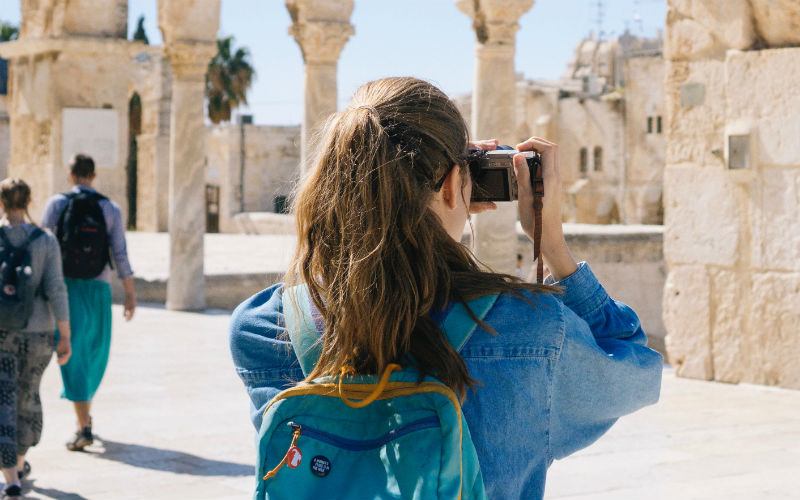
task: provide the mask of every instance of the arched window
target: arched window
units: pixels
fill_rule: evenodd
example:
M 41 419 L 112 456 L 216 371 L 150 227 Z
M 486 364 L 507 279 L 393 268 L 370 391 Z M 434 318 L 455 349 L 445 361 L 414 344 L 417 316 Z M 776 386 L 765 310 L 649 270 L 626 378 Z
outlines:
M 581 174 L 584 175 L 588 172 L 588 152 L 586 147 L 580 149 L 580 160 L 579 169 Z
M 594 169 L 596 171 L 602 171 L 602 147 L 596 146 L 593 151 Z
M 657 116 L 657 125 L 656 129 L 658 134 L 661 134 L 662 132 L 662 116 Z

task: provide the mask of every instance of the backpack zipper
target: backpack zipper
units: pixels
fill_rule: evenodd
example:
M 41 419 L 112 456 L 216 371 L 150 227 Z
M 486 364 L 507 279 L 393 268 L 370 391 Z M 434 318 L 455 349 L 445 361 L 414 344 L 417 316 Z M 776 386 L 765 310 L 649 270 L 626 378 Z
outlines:
M 368 440 L 355 440 L 341 437 L 326 432 L 293 422 L 288 423 L 295 432 L 302 432 L 303 435 L 348 451 L 363 451 L 378 448 L 388 443 L 412 432 L 432 428 L 440 427 L 439 417 L 431 416 L 415 421 L 393 430 L 377 438 Z

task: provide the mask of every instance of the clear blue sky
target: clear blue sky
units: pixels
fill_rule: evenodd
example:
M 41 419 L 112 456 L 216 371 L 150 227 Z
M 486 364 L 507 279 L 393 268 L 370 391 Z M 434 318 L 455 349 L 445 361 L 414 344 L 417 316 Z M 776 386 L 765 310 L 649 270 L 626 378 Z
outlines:
M 358 86 L 369 80 L 386 76 L 412 75 L 434 82 L 451 96 L 471 91 L 474 65 L 474 37 L 470 19 L 456 8 L 454 0 L 356 0 L 351 21 L 356 31 L 344 48 L 339 61 L 339 101 L 342 106 Z M 299 124 L 302 114 L 303 61 L 299 48 L 288 32 L 290 19 L 283 0 L 222 0 L 220 36 L 234 35 L 237 44 L 247 46 L 251 51 L 257 78 L 249 95 L 250 111 L 258 124 Z M 577 42 L 592 30 L 598 31 L 598 0 L 536 0 L 533 7 L 520 20 L 520 29 L 517 33 L 516 70 L 527 78 L 556 79 L 562 75 Z M 608 37 L 616 36 L 628 29 L 638 36 L 654 36 L 665 24 L 666 0 L 604 0 L 602 27 Z M 152 44 L 162 43 L 157 25 L 156 0 L 129 0 L 129 32 L 133 32 L 139 15 L 145 15 L 145 29 Z M 18 0 L 1 0 L 0 19 L 18 23 L 20 14 Z

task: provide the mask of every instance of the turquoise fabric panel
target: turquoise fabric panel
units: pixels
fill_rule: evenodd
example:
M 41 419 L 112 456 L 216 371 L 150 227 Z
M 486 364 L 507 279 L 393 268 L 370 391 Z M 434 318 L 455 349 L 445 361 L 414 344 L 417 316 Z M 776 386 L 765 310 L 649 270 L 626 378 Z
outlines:
M 108 362 L 111 342 L 111 292 L 109 283 L 97 280 L 83 280 L 66 278 L 65 282 L 67 287 L 70 317 L 72 355 L 67 363 L 60 367 L 64 386 L 61 396 L 71 401 L 91 401 L 101 382 Z

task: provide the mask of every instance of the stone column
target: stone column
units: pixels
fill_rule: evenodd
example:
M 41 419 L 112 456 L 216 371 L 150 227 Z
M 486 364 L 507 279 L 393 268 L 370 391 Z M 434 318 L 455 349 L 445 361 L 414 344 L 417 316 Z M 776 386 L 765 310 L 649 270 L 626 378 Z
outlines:
M 215 53 L 217 47 L 209 42 L 176 42 L 166 47 L 165 51 L 173 70 L 171 121 L 170 133 L 171 137 L 169 179 L 169 213 L 170 255 L 166 307 L 175 310 L 200 310 L 205 308 L 204 251 L 205 217 L 205 174 L 204 170 L 205 138 L 204 112 L 205 80 L 208 63 Z
M 301 168 L 304 172 L 308 167 L 309 158 L 314 145 L 313 138 L 326 118 L 337 111 L 337 68 L 339 55 L 350 37 L 354 32 L 354 27 L 348 22 L 353 8 L 353 0 L 287 0 L 286 5 L 291 15 L 293 23 L 289 30 L 301 48 L 305 64 L 304 97 L 304 114 L 301 135 Z
M 168 226 L 170 237 L 170 260 L 166 307 L 173 310 L 198 310 L 205 308 L 204 249 L 205 219 L 205 177 L 204 166 L 205 144 L 204 110 L 205 100 L 205 76 L 209 62 L 216 52 L 216 34 L 219 27 L 220 11 L 220 0 L 158 0 L 158 20 L 164 43 L 164 53 L 170 63 L 173 73 L 170 136 Z
M 476 36 L 476 56 L 474 86 L 471 110 L 471 136 L 475 139 L 497 138 L 503 144 L 514 146 L 520 138 L 513 136 L 515 128 L 515 73 L 514 69 L 515 33 L 519 27 L 517 23 L 519 17 L 532 7 L 534 0 L 457 0 L 457 7 L 471 17 Z M 495 271 L 511 273 L 515 269 L 516 257 L 516 228 L 517 214 L 516 203 L 500 203 L 496 211 L 473 216 L 473 223 L 475 230 L 475 250 L 479 259 Z

